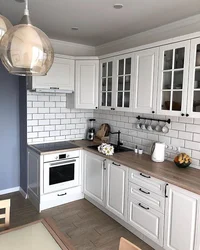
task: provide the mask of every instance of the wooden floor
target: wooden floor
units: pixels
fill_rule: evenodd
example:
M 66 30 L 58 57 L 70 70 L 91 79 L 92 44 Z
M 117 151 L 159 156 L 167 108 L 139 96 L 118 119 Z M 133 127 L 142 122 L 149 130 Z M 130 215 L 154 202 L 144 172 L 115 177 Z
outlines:
M 30 201 L 23 198 L 19 192 L 1 196 L 0 199 L 4 199 L 11 198 L 11 228 L 18 226 L 29 223 L 44 217 L 52 217 L 56 223 L 59 228 L 71 242 L 75 246 L 77 250 L 118 250 L 119 242 L 120 237 L 124 237 L 132 242 L 143 250 L 152 250 L 152 248 L 138 238 L 123 227 L 100 210 L 84 199 L 46 210 L 39 214 L 30 202 Z

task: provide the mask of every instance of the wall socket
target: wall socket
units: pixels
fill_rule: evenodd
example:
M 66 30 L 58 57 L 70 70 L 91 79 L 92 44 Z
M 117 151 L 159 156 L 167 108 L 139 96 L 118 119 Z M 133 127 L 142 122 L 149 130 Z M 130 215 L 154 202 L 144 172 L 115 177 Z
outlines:
M 166 145 L 166 149 L 170 151 L 176 152 L 180 152 L 181 148 L 177 146 L 171 145 Z

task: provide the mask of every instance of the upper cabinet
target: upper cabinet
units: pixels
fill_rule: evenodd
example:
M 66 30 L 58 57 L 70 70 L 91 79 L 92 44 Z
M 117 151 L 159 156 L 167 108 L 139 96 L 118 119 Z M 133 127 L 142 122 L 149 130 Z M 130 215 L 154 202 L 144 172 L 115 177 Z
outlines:
M 158 82 L 158 86 L 157 101 L 158 99 L 157 108 L 157 113 L 165 115 L 173 115 L 182 116 L 186 114 L 187 100 L 188 77 L 190 42 L 191 41 L 183 41 L 185 42 L 176 43 L 160 47 L 159 70 Z
M 90 109 L 97 109 L 98 107 L 98 88 L 99 64 L 99 60 L 78 60 L 76 61 L 76 65 L 75 96 L 75 108 Z
M 191 116 L 196 118 L 200 118 L 200 38 L 195 39 L 191 40 L 191 45 L 190 64 L 189 76 L 188 87 L 188 101 L 187 112 L 187 116 Z
M 117 72 L 115 73 L 116 77 L 115 82 L 116 80 L 115 89 L 115 104 L 116 110 L 123 111 L 132 111 L 132 107 L 133 89 L 132 69 L 133 65 L 133 55 L 132 53 L 130 54 L 124 55 L 117 57 L 116 58 L 116 63 L 117 67 L 116 68 Z
M 132 109 L 133 86 L 132 81 L 132 73 L 133 57 L 133 53 L 103 60 L 101 60 L 100 65 L 100 92 L 99 105 L 100 109 L 104 109 L 122 111 L 131 111 Z
M 158 60 L 159 48 L 151 48 L 153 49 L 149 49 L 137 52 L 134 53 L 133 84 L 134 91 L 133 92 L 133 110 L 134 112 L 145 113 L 155 113 L 156 109 L 156 99 L 155 97 L 157 93 L 157 86 L 158 64 Z
M 46 76 L 33 76 L 32 79 L 32 83 L 27 87 L 30 89 L 56 89 L 74 91 L 74 61 L 73 59 L 69 59 L 62 57 L 55 57 L 54 62 L 51 68 L 47 74 Z
M 114 61 L 111 59 L 105 59 L 107 60 L 102 60 L 100 63 L 100 82 L 99 101 L 99 107 L 102 109 L 112 109 L 113 105 L 114 107 L 113 98 L 113 93 L 114 86 L 113 81 Z

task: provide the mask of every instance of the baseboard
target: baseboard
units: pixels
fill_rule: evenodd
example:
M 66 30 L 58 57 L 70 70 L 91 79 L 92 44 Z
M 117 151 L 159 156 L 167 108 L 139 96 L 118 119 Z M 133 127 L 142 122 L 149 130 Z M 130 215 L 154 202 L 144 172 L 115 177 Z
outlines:
M 15 188 L 5 189 L 0 191 L 0 195 L 8 194 L 14 192 L 20 191 L 20 187 L 13 187 Z
M 26 193 L 25 192 L 20 186 L 19 192 L 20 190 L 21 195 L 26 199 L 28 199 L 28 194 Z

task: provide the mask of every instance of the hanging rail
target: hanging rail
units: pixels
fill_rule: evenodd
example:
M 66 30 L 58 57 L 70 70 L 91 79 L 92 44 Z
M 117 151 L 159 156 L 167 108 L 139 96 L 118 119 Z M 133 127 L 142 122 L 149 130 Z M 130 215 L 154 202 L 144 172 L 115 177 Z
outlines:
M 164 122 L 170 124 L 171 123 L 171 119 L 163 120 L 164 119 L 160 119 L 148 118 L 139 116 L 135 117 L 139 120 L 147 120 L 160 122 Z

